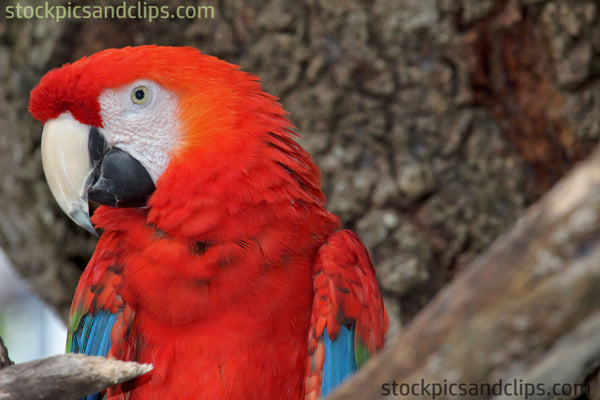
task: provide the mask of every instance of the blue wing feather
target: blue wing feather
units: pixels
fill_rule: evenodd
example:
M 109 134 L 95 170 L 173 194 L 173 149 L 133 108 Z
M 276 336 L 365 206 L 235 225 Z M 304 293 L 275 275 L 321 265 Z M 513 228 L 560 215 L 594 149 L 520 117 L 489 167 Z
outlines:
M 323 339 L 325 350 L 323 369 L 323 375 L 321 391 L 321 395 L 324 397 L 337 386 L 357 370 L 354 346 L 354 327 L 348 328 L 342 324 L 338 338 L 333 341 L 330 339 L 326 327 L 323 333 Z
M 112 313 L 102 310 L 94 314 L 89 314 L 82 317 L 77 328 L 73 333 L 73 338 L 69 352 L 82 353 L 87 355 L 102 356 L 107 356 L 112 345 L 111 336 L 111 331 L 119 313 Z M 96 400 L 100 399 L 100 392 L 83 398 L 82 400 Z
M 365 363 L 367 359 L 383 347 L 385 331 L 387 330 L 388 320 L 375 276 L 375 272 L 366 249 L 354 231 L 342 230 L 331 234 L 318 250 L 313 269 L 313 279 L 314 295 L 310 329 L 308 339 L 308 356 L 304 384 L 305 399 L 314 399 L 326 396 Z M 328 336 L 331 332 L 333 340 Z

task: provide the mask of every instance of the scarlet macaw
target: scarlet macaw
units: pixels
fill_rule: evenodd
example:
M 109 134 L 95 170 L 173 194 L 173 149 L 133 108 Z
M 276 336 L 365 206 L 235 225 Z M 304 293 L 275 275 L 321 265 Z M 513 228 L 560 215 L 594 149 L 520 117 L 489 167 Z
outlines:
M 106 50 L 47 73 L 31 94 L 29 112 L 44 124 L 42 139 L 43 167 L 52 193 L 63 210 L 78 224 L 94 234 L 94 226 L 103 231 L 93 256 L 80 280 L 72 305 L 68 328 L 67 351 L 153 364 L 153 371 L 128 383 L 114 386 L 87 399 L 106 395 L 108 399 L 314 399 L 326 394 L 383 346 L 388 321 L 369 255 L 357 235 L 348 230 L 339 230 L 340 220 L 324 208 L 325 199 L 320 187 L 320 174 L 311 157 L 294 141 L 285 113 L 275 97 L 262 91 L 258 79 L 232 65 L 188 47 L 143 46 Z M 88 200 L 101 204 L 89 220 Z

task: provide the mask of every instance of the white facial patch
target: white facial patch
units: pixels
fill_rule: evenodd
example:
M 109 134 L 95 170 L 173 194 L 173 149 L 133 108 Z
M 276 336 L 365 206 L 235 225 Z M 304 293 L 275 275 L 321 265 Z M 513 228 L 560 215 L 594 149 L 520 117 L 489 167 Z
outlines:
M 119 88 L 109 89 L 102 92 L 99 98 L 100 112 L 104 127 L 101 131 L 110 147 L 116 147 L 128 153 L 144 166 L 155 183 L 168 166 L 172 153 L 175 149 L 181 136 L 181 130 L 177 112 L 178 104 L 178 95 L 162 87 L 154 81 L 144 80 L 139 80 Z

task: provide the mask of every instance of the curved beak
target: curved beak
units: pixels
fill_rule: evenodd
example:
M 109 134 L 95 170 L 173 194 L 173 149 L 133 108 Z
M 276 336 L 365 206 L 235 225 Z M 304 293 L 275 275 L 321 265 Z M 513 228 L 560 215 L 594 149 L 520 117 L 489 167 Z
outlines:
M 62 210 L 76 223 L 92 234 L 97 235 L 89 216 L 88 200 L 94 202 L 113 207 L 145 207 L 148 198 L 155 190 L 154 182 L 145 168 L 140 162 L 122 149 L 109 146 L 101 131 L 96 127 L 85 125 L 76 120 L 70 112 L 65 112 L 56 118 L 46 121 L 43 129 L 41 146 L 43 167 L 46 178 L 52 193 Z
M 76 223 L 92 234 L 97 235 L 89 216 L 87 185 L 93 170 L 88 149 L 89 126 L 81 124 L 67 111 L 55 119 L 46 121 L 43 128 L 41 146 L 43 167 L 47 182 L 54 197 L 63 211 Z

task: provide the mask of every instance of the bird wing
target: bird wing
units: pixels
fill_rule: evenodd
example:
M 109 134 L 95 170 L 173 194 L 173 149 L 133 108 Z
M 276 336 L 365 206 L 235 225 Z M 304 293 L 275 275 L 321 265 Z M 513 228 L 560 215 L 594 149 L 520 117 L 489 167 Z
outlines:
M 375 276 L 375 272 L 366 249 L 356 234 L 349 230 L 342 230 L 331 235 L 318 251 L 314 267 L 314 297 L 309 336 L 309 350 L 305 378 L 305 400 L 313 400 L 327 394 L 383 347 L 385 333 L 388 327 L 388 319 Z
M 132 349 L 126 343 L 131 332 L 134 312 L 124 302 L 118 292 L 121 282 L 121 269 L 118 253 L 102 250 L 111 248 L 109 243 L 102 239 L 81 278 L 74 297 L 68 327 L 66 352 L 80 353 L 97 356 L 112 357 L 124 360 L 132 360 Z M 95 400 L 102 399 L 104 392 L 86 396 L 83 400 Z

